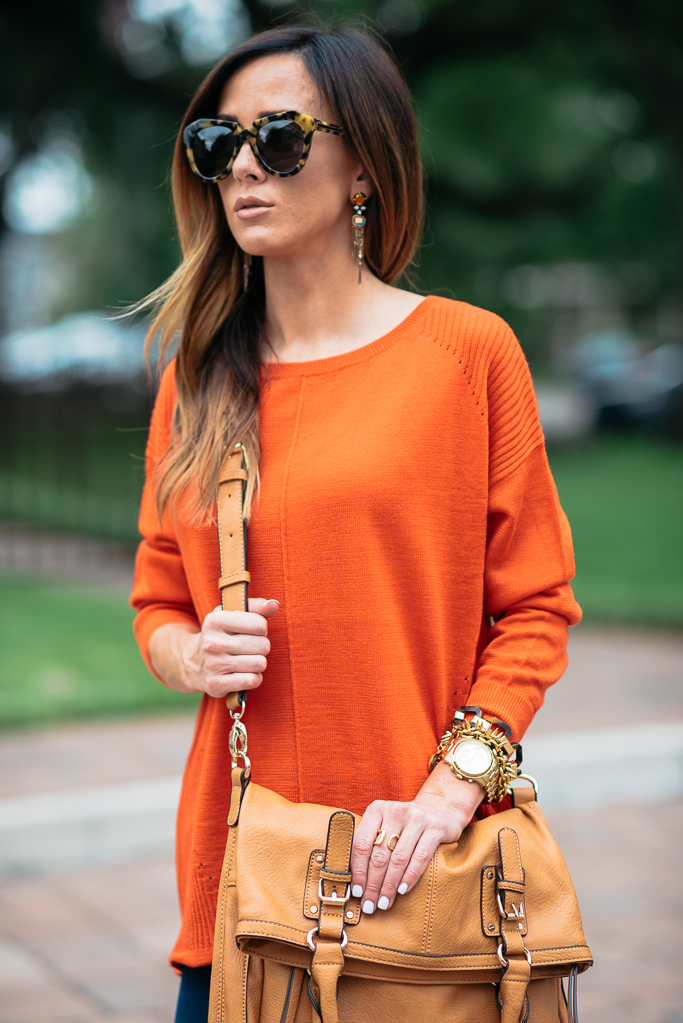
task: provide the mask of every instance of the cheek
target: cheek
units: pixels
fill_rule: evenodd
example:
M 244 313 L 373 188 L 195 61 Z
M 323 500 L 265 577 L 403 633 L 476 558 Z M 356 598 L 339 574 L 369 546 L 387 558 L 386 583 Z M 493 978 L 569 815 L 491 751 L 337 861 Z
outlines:
M 232 176 L 223 179 L 214 186 L 218 188 L 222 204 L 227 216 L 227 212 L 234 200 L 234 196 L 232 200 L 230 198 L 231 187 L 234 183 Z
M 340 179 L 334 168 L 328 168 L 322 160 L 319 164 L 306 165 L 300 173 L 288 183 L 292 186 L 286 197 L 287 208 L 294 213 L 299 213 L 303 221 L 310 224 L 330 224 L 335 222 L 348 210 L 350 215 L 352 209 L 348 194 L 348 187 L 346 181 Z
M 324 233 L 337 225 L 346 212 L 345 197 L 325 186 L 317 188 L 312 181 L 310 187 L 303 187 L 288 195 L 282 205 L 282 223 L 293 236 L 299 236 L 307 234 L 314 235 Z

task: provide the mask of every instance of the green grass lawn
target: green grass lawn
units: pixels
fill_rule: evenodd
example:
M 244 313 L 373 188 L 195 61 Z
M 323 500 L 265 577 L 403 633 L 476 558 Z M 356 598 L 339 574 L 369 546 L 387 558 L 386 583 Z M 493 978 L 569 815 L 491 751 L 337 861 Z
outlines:
M 607 436 L 575 449 L 549 451 L 549 457 L 561 500 L 572 527 L 577 569 L 575 592 L 587 620 L 683 628 L 683 446 L 628 436 Z
M 0 576 L 0 724 L 15 724 L 32 721 L 138 711 L 190 709 L 199 699 L 167 690 L 148 673 L 140 657 L 131 632 L 133 614 L 122 591 L 72 584 L 47 584 L 20 577 Z
M 562 502 L 572 524 L 577 560 L 576 594 L 588 620 L 679 628 L 683 626 L 683 448 L 638 438 L 604 438 L 576 448 L 549 452 Z M 0 722 L 5 724 L 73 717 L 192 707 L 198 700 L 166 690 L 147 673 L 134 644 L 131 629 L 132 615 L 124 592 L 84 585 L 35 582 L 20 576 L 0 578 Z

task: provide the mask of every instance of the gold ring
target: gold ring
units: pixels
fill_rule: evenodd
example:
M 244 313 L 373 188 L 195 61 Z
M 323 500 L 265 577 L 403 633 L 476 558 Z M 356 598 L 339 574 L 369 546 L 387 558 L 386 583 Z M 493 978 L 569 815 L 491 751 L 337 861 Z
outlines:
M 396 834 L 392 834 L 389 839 L 387 843 L 387 847 L 389 851 L 393 852 L 399 839 L 400 839 L 400 835 Z
M 381 846 L 383 843 L 385 838 L 386 832 L 384 829 L 379 829 L 377 833 L 376 837 L 372 844 L 375 846 Z

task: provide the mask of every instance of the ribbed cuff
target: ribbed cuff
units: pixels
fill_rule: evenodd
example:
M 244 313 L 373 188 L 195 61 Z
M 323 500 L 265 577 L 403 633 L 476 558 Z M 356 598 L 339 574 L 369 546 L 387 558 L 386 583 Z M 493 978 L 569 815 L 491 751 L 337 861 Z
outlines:
M 511 741 L 520 741 L 538 709 L 513 686 L 508 686 L 483 679 L 473 685 L 467 700 L 467 705 L 480 707 L 484 717 L 495 716 L 509 725 L 511 729 Z

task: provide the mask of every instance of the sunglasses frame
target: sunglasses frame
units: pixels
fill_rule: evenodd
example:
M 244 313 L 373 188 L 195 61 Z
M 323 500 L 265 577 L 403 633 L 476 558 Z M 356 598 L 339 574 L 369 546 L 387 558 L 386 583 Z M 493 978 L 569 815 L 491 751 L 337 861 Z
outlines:
M 276 177 L 288 177 L 299 173 L 306 163 L 311 147 L 313 135 L 317 131 L 339 136 L 345 136 L 343 128 L 296 111 L 284 111 L 256 119 L 249 128 L 242 128 L 238 122 L 219 118 L 214 119 L 206 118 L 195 120 L 185 127 L 182 134 L 188 160 L 192 171 L 204 182 L 218 182 L 229 175 L 244 141 L 248 141 L 251 149 L 260 166 L 269 174 Z M 261 127 L 278 120 L 291 120 L 298 124 L 304 131 L 304 142 L 302 154 L 296 166 L 290 171 L 275 171 L 267 165 L 259 153 L 257 145 L 257 134 Z M 207 177 L 201 174 L 196 165 L 192 148 L 193 140 L 201 129 L 215 126 L 223 126 L 231 128 L 237 141 L 234 153 L 226 168 L 218 175 Z

